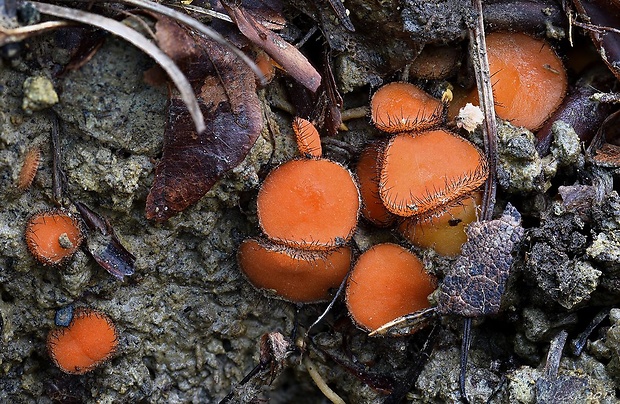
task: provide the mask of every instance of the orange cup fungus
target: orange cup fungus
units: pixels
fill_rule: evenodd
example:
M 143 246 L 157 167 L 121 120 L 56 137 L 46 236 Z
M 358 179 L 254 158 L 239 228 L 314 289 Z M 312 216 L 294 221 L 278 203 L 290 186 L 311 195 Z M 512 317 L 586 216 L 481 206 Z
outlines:
M 117 350 L 118 344 L 118 332 L 112 321 L 107 315 L 95 310 L 84 308 L 77 308 L 74 313 L 73 318 L 68 327 L 60 327 L 49 332 L 47 339 L 47 345 L 49 354 L 53 361 L 63 372 L 71 374 L 84 374 L 99 366 L 111 358 Z
M 379 190 L 380 196 L 387 209 L 396 215 L 406 217 L 423 215 L 427 217 L 434 216 L 448 204 L 468 194 L 480 186 L 487 178 L 489 171 L 487 160 L 479 149 L 465 139 L 444 130 L 421 132 L 413 136 L 406 134 L 395 135 L 389 142 L 382 156 Z
M 373 96 L 371 102 L 371 118 L 376 127 L 382 131 L 392 133 L 429 130 L 438 126 L 442 123 L 443 119 L 442 111 L 443 107 L 442 103 L 412 84 L 404 82 L 395 82 L 382 86 Z
M 362 205 L 361 212 L 364 218 L 376 225 L 382 227 L 390 226 L 394 222 L 395 217 L 384 205 L 379 195 L 379 179 L 380 175 L 378 159 L 384 145 L 375 144 L 371 144 L 363 150 L 356 166 L 356 173 L 359 183 Z
M 367 330 L 375 330 L 381 326 L 401 316 L 429 307 L 428 296 L 435 288 L 435 279 L 426 273 L 420 260 L 407 250 L 397 245 L 388 243 L 374 246 L 360 256 L 352 271 L 347 283 L 346 294 L 346 304 L 355 323 Z
M 516 126 L 522 126 L 530 130 L 536 130 L 545 122 L 560 105 L 567 91 L 567 77 L 565 69 L 561 60 L 545 40 L 534 38 L 522 33 L 495 32 L 487 35 L 486 42 L 496 112 L 499 117 L 510 122 Z M 467 98 L 462 101 L 462 106 L 469 101 L 479 105 L 477 91 L 475 88 Z
M 460 254 L 462 245 L 467 241 L 467 236 L 465 232 L 465 227 L 477 219 L 477 214 L 476 210 L 481 203 L 482 196 L 481 192 L 476 192 L 464 198 L 453 206 L 438 216 L 422 219 L 416 217 L 408 218 L 401 223 L 398 228 L 399 232 L 412 244 L 422 248 L 432 248 L 439 254 L 445 256 L 454 256 Z
M 294 159 L 277 167 L 266 177 L 258 194 L 257 205 L 259 223 L 265 235 L 274 242 L 295 248 L 310 250 L 328 250 L 341 246 L 351 238 L 356 227 L 360 201 L 358 188 L 351 173 L 338 163 L 325 159 Z
M 252 285 L 259 289 L 268 291 L 286 300 L 301 303 L 310 303 L 328 300 L 330 296 L 330 290 L 337 289 L 349 270 L 351 262 L 351 248 L 343 247 L 327 252 L 311 252 L 282 247 L 264 240 L 247 239 L 240 246 L 238 256 L 240 267 Z
M 30 252 L 38 261 L 45 265 L 60 265 L 72 257 L 79 248 L 83 240 L 82 228 L 79 220 L 64 210 L 56 209 L 41 212 L 32 216 L 27 223 L 25 232 L 27 245 Z

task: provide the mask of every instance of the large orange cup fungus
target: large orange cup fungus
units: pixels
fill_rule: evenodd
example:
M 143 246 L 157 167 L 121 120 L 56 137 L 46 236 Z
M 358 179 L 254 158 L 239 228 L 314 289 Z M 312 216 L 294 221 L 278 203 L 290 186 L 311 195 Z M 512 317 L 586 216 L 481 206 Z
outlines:
M 371 119 L 379 130 L 392 133 L 428 130 L 436 127 L 443 122 L 442 111 L 443 107 L 440 101 L 432 97 L 412 84 L 404 82 L 394 82 L 381 87 L 373 96 L 371 102 Z
M 522 33 L 495 32 L 487 35 L 486 42 L 496 112 L 499 117 L 510 122 L 516 126 L 522 126 L 531 130 L 536 130 L 545 122 L 560 105 L 567 91 L 567 76 L 562 61 L 546 41 L 534 38 Z M 469 101 L 479 105 L 477 91 L 475 88 L 467 98 L 462 101 L 462 105 Z
M 117 350 L 118 344 L 118 332 L 111 319 L 104 314 L 95 310 L 84 308 L 75 309 L 73 318 L 68 327 L 62 327 L 54 329 L 48 334 L 47 345 L 49 354 L 53 361 L 63 372 L 71 374 L 84 374 L 99 366 L 111 358 Z
M 329 252 L 307 252 L 279 246 L 264 240 L 247 239 L 241 245 L 238 252 L 238 259 L 241 268 L 252 285 L 259 289 L 273 294 L 286 300 L 302 303 L 310 303 L 328 300 L 330 296 L 330 290 L 337 289 L 349 270 L 351 262 L 351 249 L 347 247 L 342 247 Z
M 346 295 L 346 303 L 353 320 L 364 329 L 372 331 L 389 322 L 401 316 L 429 307 L 428 295 L 432 293 L 435 287 L 435 279 L 426 273 L 421 262 L 416 256 L 400 246 L 388 243 L 374 246 L 359 257 L 353 269 L 347 282 Z
M 379 195 L 379 180 L 380 174 L 378 161 L 381 150 L 384 145 L 372 144 L 363 150 L 356 166 L 356 173 L 359 183 L 362 202 L 362 207 L 361 212 L 364 218 L 378 226 L 386 227 L 392 224 L 396 217 L 384 206 Z
M 27 245 L 29 250 L 34 257 L 44 265 L 57 265 L 61 264 L 73 256 L 80 246 L 83 240 L 82 228 L 79 220 L 67 212 L 58 209 L 40 212 L 32 216 L 28 221 L 25 232 Z
M 465 197 L 455 205 L 438 216 L 421 219 L 414 217 L 404 220 L 399 226 L 398 230 L 406 239 L 414 245 L 424 248 L 433 248 L 438 254 L 446 256 L 454 256 L 460 254 L 462 245 L 467 241 L 467 236 L 465 232 L 465 227 L 477 219 L 476 209 L 481 203 L 482 195 L 479 191 Z
M 259 223 L 265 235 L 274 242 L 295 248 L 310 250 L 328 250 L 344 245 L 352 236 L 357 224 L 360 199 L 358 188 L 351 173 L 338 163 L 325 159 L 313 159 L 290 160 L 270 172 L 264 181 L 258 195 L 257 208 Z
M 421 132 L 413 136 L 406 134 L 395 135 L 389 142 L 382 156 L 379 191 L 382 201 L 388 210 L 396 215 L 405 217 L 425 215 L 433 216 L 446 205 L 477 189 L 486 180 L 489 170 L 487 160 L 479 149 L 465 139 L 443 130 Z

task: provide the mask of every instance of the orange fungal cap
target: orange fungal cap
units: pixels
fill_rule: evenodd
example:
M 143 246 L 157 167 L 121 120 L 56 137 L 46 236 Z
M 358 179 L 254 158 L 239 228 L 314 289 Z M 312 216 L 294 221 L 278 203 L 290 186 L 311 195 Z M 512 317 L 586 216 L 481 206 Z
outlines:
M 305 157 L 313 157 L 320 158 L 322 155 L 322 147 L 319 134 L 315 126 L 309 121 L 300 117 L 295 117 L 292 123 L 293 130 L 296 136 L 296 140 L 300 154 Z
M 241 245 L 238 252 L 238 259 L 240 267 L 252 285 L 257 288 L 289 301 L 301 303 L 310 303 L 328 300 L 331 296 L 330 290 L 337 289 L 349 270 L 351 263 L 351 248 L 344 246 L 329 252 L 305 251 L 279 246 L 266 240 L 247 239 Z
M 47 346 L 49 354 L 53 361 L 63 372 L 71 374 L 84 374 L 99 366 L 111 358 L 117 350 L 118 344 L 118 332 L 111 319 L 106 315 L 98 311 L 86 308 L 77 308 L 74 313 L 73 318 L 68 327 L 59 327 L 49 332 L 47 339 Z
M 389 142 L 381 158 L 381 174 L 379 188 L 380 197 L 388 210 L 396 215 L 406 217 L 419 215 L 432 216 L 435 211 L 471 192 L 480 186 L 487 178 L 489 171 L 487 159 L 477 147 L 465 139 L 444 130 L 421 132 L 415 136 L 404 134 L 394 136 Z
M 440 102 L 412 84 L 404 82 L 394 82 L 381 87 L 373 96 L 371 100 L 371 119 L 379 130 L 391 133 L 428 130 L 439 126 L 443 120 L 443 106 Z
M 390 226 L 394 222 L 395 217 L 384 205 L 379 195 L 379 164 L 378 160 L 380 152 L 385 145 L 371 144 L 362 151 L 356 166 L 356 174 L 359 182 L 362 205 L 361 214 L 368 220 L 377 226 L 384 227 Z
M 426 273 L 422 263 L 419 258 L 407 250 L 395 244 L 386 243 L 377 245 L 371 248 L 359 257 L 353 269 L 347 282 L 346 295 L 346 303 L 352 318 L 360 327 L 371 331 L 401 316 L 429 307 L 428 296 L 435 288 L 435 279 Z
M 45 265 L 60 265 L 72 257 L 79 248 L 83 240 L 82 227 L 79 220 L 67 212 L 61 209 L 54 209 L 40 212 L 32 216 L 27 223 L 25 233 L 28 248 L 32 255 L 40 262 Z
M 359 191 L 351 173 L 338 163 L 325 159 L 299 159 L 286 162 L 276 168 L 265 178 L 257 198 L 257 211 L 260 226 L 267 237 L 273 241 L 290 247 L 311 250 L 328 250 L 341 246 L 349 240 L 356 228 L 360 202 Z
M 469 224 L 477 219 L 477 208 L 481 205 L 482 192 L 475 192 L 457 202 L 451 204 L 451 207 L 445 207 L 445 210 L 438 216 L 427 218 L 422 218 L 415 216 L 404 220 L 398 227 L 399 232 L 412 244 L 422 248 L 432 248 L 439 254 L 445 256 L 454 256 L 460 254 L 462 245 L 467 241 L 467 236 L 465 232 L 465 227 Z
M 495 32 L 487 35 L 486 40 L 487 52 L 494 95 L 495 111 L 499 117 L 510 122 L 516 126 L 521 126 L 533 131 L 541 127 L 559 106 L 567 92 L 568 81 L 565 69 L 561 60 L 547 42 L 522 33 Z M 477 88 L 474 88 L 467 97 L 454 107 L 454 111 L 468 102 L 479 105 Z

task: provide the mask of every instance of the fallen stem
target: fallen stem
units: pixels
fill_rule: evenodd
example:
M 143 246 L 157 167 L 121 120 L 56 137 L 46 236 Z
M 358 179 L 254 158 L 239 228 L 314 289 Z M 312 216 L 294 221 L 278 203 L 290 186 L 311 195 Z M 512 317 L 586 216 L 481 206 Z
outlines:
M 485 148 L 489 164 L 489 175 L 485 185 L 482 207 L 481 220 L 491 220 L 495 202 L 496 190 L 497 146 L 497 129 L 494 105 L 492 86 L 485 39 L 484 23 L 481 0 L 472 0 L 473 9 L 477 14 L 475 26 L 469 29 L 470 48 L 481 107 L 485 117 L 483 128 Z
M 179 91 L 182 99 L 187 106 L 199 134 L 206 129 L 205 121 L 190 83 L 171 58 L 166 55 L 162 50 L 136 31 L 115 20 L 96 14 L 75 9 L 37 2 L 30 2 L 41 13 L 71 20 L 98 27 L 124 39 L 143 51 L 150 56 L 167 72 Z

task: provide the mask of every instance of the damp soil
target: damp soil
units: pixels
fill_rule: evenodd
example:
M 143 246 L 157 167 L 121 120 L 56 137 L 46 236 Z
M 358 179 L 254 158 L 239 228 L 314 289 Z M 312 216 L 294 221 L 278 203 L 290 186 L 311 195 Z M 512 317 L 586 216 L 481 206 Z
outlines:
M 327 403 L 297 354 L 291 356 L 273 382 L 266 371 L 239 389 L 238 384 L 258 362 L 261 335 L 276 331 L 295 339 L 321 314 L 324 304 L 301 307 L 265 296 L 250 286 L 237 267 L 236 250 L 242 239 L 259 234 L 254 203 L 260 182 L 268 169 L 295 156 L 282 75 L 260 93 L 264 118 L 263 131 L 245 161 L 222 178 L 200 202 L 161 225 L 145 220 L 145 202 L 161 152 L 168 94 L 166 88 L 146 85 L 142 76 L 155 62 L 119 38 L 107 37 L 92 59 L 76 71 L 57 74 L 70 59 L 59 31 L 26 41 L 18 57 L 0 66 L 0 402 L 78 402 L 215 403 L 234 391 L 232 402 L 248 402 L 257 396 L 273 403 Z M 500 121 L 498 214 L 509 201 L 523 214 L 526 236 L 518 251 L 499 315 L 475 321 L 466 384 L 469 401 L 476 403 L 535 403 L 561 393 L 570 402 L 616 402 L 620 386 L 620 292 L 620 198 L 612 186 L 616 171 L 591 164 L 570 125 L 557 124 L 549 156 L 539 156 L 531 132 Z M 461 1 L 346 1 L 356 33 L 344 30 L 327 2 L 286 1 L 287 17 L 295 23 L 285 33 L 293 36 L 318 23 L 327 35 L 316 43 L 333 48 L 335 78 L 344 97 L 344 109 L 367 105 L 370 92 L 384 82 L 401 79 L 406 66 L 428 44 L 454 47 L 465 62 L 467 27 L 474 15 Z M 330 387 L 348 403 L 381 403 L 391 390 L 410 402 L 458 402 L 462 318 L 447 316 L 409 338 L 371 338 L 352 324 L 340 302 L 305 342 L 307 354 Z M 43 267 L 26 251 L 24 224 L 32 213 L 53 207 L 51 145 L 52 113 L 59 117 L 63 168 L 67 182 L 66 197 L 84 203 L 108 219 L 122 242 L 136 257 L 135 274 L 119 282 L 82 250 L 65 267 Z M 65 375 L 53 365 L 46 350 L 46 335 L 54 326 L 55 312 L 68 306 L 86 306 L 103 311 L 116 322 L 120 334 L 119 349 L 113 360 L 84 376 Z M 366 117 L 346 121 L 348 130 L 326 141 L 325 154 L 350 166 L 365 143 L 380 136 Z M 569 347 L 599 312 L 610 313 L 588 338 L 580 356 L 566 349 L 557 374 L 550 376 L 544 367 L 551 340 L 562 330 L 568 331 Z M 14 189 L 23 157 L 31 147 L 42 147 L 42 160 L 32 186 L 21 194 Z M 361 223 L 354 239 L 361 251 L 380 241 L 403 243 L 394 232 Z M 441 276 L 452 261 L 427 250 L 417 250 L 430 272 Z M 565 50 L 566 32 L 551 21 L 546 25 L 535 24 L 536 33 L 552 38 Z M 28 84 L 41 76 L 50 79 L 59 102 L 47 93 L 35 95 Z M 434 81 L 419 80 L 429 91 L 438 87 Z M 592 52 L 586 41 L 577 41 L 589 56 Z M 518 29 L 525 22 L 511 21 L 509 28 Z M 31 95 L 25 110 L 22 102 Z

